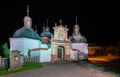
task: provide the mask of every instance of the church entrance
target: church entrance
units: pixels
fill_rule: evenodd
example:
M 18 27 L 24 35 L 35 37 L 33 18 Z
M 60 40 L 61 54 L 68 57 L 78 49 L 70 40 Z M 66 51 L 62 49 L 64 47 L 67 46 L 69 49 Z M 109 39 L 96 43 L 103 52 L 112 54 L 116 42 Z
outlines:
M 65 50 L 63 46 L 58 46 L 57 50 L 57 54 L 58 60 L 64 60 L 65 56 Z

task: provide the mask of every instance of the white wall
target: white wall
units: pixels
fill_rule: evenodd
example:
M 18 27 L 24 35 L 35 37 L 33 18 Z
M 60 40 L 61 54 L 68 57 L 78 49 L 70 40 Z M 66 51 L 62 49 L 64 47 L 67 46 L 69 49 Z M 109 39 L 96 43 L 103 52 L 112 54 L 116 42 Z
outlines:
M 39 48 L 48 48 L 48 45 L 46 44 L 40 44 L 42 43 L 38 40 L 31 39 L 27 38 L 9 38 L 10 46 L 10 51 L 15 50 L 21 51 L 19 52 L 25 56 L 29 55 L 28 54 L 28 49 Z M 31 56 L 40 56 L 40 62 L 50 62 L 51 56 L 51 48 L 47 49 L 49 50 L 39 50 L 31 51 Z
M 40 62 L 50 62 L 51 56 L 51 51 L 49 50 L 41 50 L 40 55 L 41 53 L 40 58 Z
M 50 62 L 51 56 L 51 48 L 47 49 L 49 50 L 40 50 L 40 62 Z M 45 44 L 41 44 L 41 46 L 39 47 L 43 48 L 47 48 L 49 47 Z
M 86 43 L 72 43 L 71 46 L 72 49 L 76 49 L 80 51 L 81 52 L 86 53 L 84 54 L 88 54 L 88 44 Z
M 39 48 L 41 43 L 39 40 L 32 39 L 26 38 L 9 38 L 10 46 L 10 51 L 15 50 L 17 50 L 21 52 L 21 54 L 28 55 L 28 49 Z
M 28 55 L 28 49 L 39 48 L 47 48 L 49 47 L 45 44 L 40 44 L 42 43 L 38 40 L 31 39 L 27 38 L 9 38 L 10 44 L 10 51 L 15 50 L 17 50 L 21 52 L 21 54 Z M 84 54 L 88 54 L 88 44 L 86 43 L 72 43 L 71 46 L 70 54 L 71 60 L 77 60 L 78 59 L 77 55 L 78 51 L 75 51 L 71 49 L 76 49 L 80 51 L 81 52 L 86 53 Z M 31 54 L 36 55 L 40 55 L 40 62 L 50 62 L 51 56 L 51 48 L 47 49 L 49 50 L 44 50 L 32 51 Z
M 70 49 L 70 57 L 72 61 L 77 61 L 78 59 L 78 51 L 73 51 L 75 50 Z
M 86 43 L 72 43 L 71 46 L 70 52 L 70 56 L 71 60 L 78 60 L 78 52 L 79 51 L 82 52 L 87 55 L 88 55 L 88 44 Z M 74 49 L 77 49 L 78 51 L 72 50 Z
M 31 56 L 40 56 L 40 50 L 33 50 L 30 52 Z

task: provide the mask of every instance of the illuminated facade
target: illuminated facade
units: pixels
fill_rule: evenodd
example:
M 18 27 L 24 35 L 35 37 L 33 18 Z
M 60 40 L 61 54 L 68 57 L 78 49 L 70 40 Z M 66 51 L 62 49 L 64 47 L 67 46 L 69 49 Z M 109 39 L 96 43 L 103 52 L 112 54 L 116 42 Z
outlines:
M 53 27 L 54 31 L 54 37 L 51 41 L 51 47 L 52 51 L 51 56 L 51 61 L 54 61 L 62 59 L 66 60 L 70 60 L 70 53 L 71 43 L 67 36 L 68 30 L 69 29 L 60 24 L 61 25 Z
M 40 62 L 54 62 L 60 60 L 67 60 L 69 61 L 74 60 L 78 60 L 78 54 L 80 53 L 84 53 L 87 58 L 88 50 L 88 46 L 86 38 L 84 36 L 83 37 L 79 31 L 79 25 L 75 25 L 73 31 L 74 31 L 70 39 L 68 39 L 68 31 L 69 29 L 65 26 L 62 25 L 62 20 L 60 20 L 60 25 L 56 25 L 56 23 L 54 27 L 53 26 L 54 31 L 54 35 L 51 33 L 50 33 L 48 24 L 48 22 L 46 28 L 44 25 L 43 27 L 43 31 L 40 35 L 32 29 L 32 20 L 29 15 L 28 10 L 27 12 L 27 16 L 24 17 L 24 26 L 21 28 L 15 31 L 15 34 L 14 32 L 13 37 L 9 38 L 10 44 L 10 50 L 16 50 L 21 51 L 19 52 L 25 56 L 26 56 L 28 55 L 28 51 L 31 50 L 31 56 L 40 56 Z

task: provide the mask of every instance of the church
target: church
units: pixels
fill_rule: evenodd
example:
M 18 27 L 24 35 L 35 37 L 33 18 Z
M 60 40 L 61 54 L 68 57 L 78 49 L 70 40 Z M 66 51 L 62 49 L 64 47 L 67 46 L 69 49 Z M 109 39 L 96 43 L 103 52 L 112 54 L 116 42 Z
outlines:
M 77 16 L 76 19 L 76 23 L 73 27 L 73 32 L 69 38 L 68 37 L 68 33 L 69 29 L 66 25 L 62 25 L 62 21 L 60 18 L 59 25 L 55 24 L 53 28 L 54 32 L 53 35 L 50 31 L 50 29 L 47 21 L 46 25 L 43 25 L 42 32 L 41 34 L 38 34 L 37 31 L 33 30 L 32 27 L 32 19 L 29 15 L 29 7 L 27 7 L 27 16 L 25 16 L 23 20 L 24 24 L 24 26 L 19 29 L 18 29 L 14 32 L 12 37 L 9 38 L 10 46 L 10 51 L 17 50 L 22 54 L 22 55 L 27 56 L 29 51 L 30 51 L 31 58 L 33 56 L 39 56 L 40 58 L 40 62 L 54 62 L 60 60 L 76 61 L 77 60 L 80 58 L 87 58 L 88 52 L 88 44 L 86 39 L 80 32 L 80 27 L 77 23 Z

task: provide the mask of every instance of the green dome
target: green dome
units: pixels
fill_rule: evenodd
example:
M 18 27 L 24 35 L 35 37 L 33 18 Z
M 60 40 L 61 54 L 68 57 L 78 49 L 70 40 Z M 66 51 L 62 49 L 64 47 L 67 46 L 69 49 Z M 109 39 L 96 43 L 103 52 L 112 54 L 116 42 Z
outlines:
M 15 31 L 14 35 L 12 36 L 15 38 L 20 38 L 24 37 L 34 39 L 40 40 L 40 35 L 39 37 L 38 33 L 37 33 L 32 29 L 30 29 L 23 27 Z
M 41 37 L 44 37 L 53 38 L 53 34 L 50 32 L 42 32 L 41 35 Z

